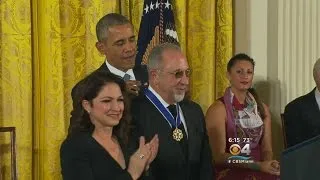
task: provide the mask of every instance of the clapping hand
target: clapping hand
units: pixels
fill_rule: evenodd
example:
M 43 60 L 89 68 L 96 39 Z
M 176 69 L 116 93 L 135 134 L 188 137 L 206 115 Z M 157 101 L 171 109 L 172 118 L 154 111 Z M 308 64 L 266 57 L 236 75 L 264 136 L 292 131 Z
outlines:
M 158 151 L 159 143 L 159 139 L 157 133 L 148 144 L 149 144 L 151 154 L 147 162 L 146 169 L 145 168 L 146 172 L 148 170 L 150 165 L 157 155 Z
M 140 137 L 139 146 L 138 150 L 130 157 L 130 160 L 129 165 L 127 170 L 134 180 L 138 179 L 141 175 L 143 171 L 144 171 L 147 164 L 148 163 L 152 153 L 151 152 L 151 148 L 149 143 L 145 143 L 145 139 L 142 135 L 142 137 Z

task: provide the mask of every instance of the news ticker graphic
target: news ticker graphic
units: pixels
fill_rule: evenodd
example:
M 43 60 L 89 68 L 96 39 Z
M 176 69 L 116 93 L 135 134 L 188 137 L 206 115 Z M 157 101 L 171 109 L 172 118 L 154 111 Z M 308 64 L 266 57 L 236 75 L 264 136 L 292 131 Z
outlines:
M 229 157 L 227 161 L 229 163 L 233 163 L 237 164 L 242 163 L 253 163 L 254 161 L 249 158 L 251 158 L 250 155 L 251 152 L 250 145 L 251 138 L 228 138 L 228 142 L 232 143 L 236 143 L 235 144 L 230 145 L 229 152 L 233 155 Z M 242 147 L 238 144 L 244 144 L 243 147 Z M 241 155 L 245 155 L 246 156 L 241 156 Z

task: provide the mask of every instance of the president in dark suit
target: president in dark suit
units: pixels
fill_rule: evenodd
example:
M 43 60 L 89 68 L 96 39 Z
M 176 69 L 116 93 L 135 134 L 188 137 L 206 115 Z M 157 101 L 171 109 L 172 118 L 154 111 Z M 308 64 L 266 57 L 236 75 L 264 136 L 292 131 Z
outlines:
M 149 175 L 156 180 L 211 180 L 214 178 L 212 170 L 212 159 L 205 127 L 204 115 L 199 105 L 189 100 L 184 100 L 184 96 L 189 84 L 189 76 L 191 72 L 188 65 L 186 58 L 179 47 L 173 44 L 166 43 L 156 46 L 151 52 L 148 60 L 149 80 L 149 88 L 145 90 L 145 95 L 133 100 L 132 112 L 133 122 L 137 134 L 145 136 L 148 141 L 156 134 L 158 134 L 159 140 L 159 150 L 156 158 L 151 165 L 149 171 Z
M 96 26 L 96 31 L 98 42 L 96 43 L 96 47 L 100 53 L 105 55 L 106 59 L 102 66 L 97 70 L 106 70 L 111 72 L 123 78 L 126 82 L 127 86 L 127 90 L 131 93 L 137 95 L 141 85 L 147 85 L 148 80 L 148 76 L 146 66 L 137 65 L 134 69 L 135 64 L 135 60 L 137 52 L 136 49 L 136 37 L 134 34 L 133 26 L 131 22 L 125 17 L 119 14 L 114 13 L 110 13 L 101 18 L 98 22 Z
M 126 81 L 126 85 L 127 91 L 132 95 L 137 96 L 142 86 L 145 87 L 148 85 L 148 74 L 147 69 L 145 65 L 135 65 L 135 58 L 137 53 L 136 48 L 136 37 L 134 34 L 133 25 L 126 17 L 119 14 L 114 13 L 110 13 L 101 18 L 98 22 L 96 26 L 96 30 L 97 40 L 96 47 L 101 54 L 105 55 L 105 60 L 97 71 L 103 71 L 110 72 L 117 75 L 121 77 Z M 81 80 L 72 90 L 72 96 L 73 102 L 78 102 L 73 98 L 78 96 L 75 94 L 79 92 L 78 88 L 81 88 Z
M 316 87 L 309 93 L 303 96 L 299 97 L 288 104 L 285 108 L 284 116 L 284 120 L 287 142 L 287 146 L 289 147 L 309 139 L 316 136 L 320 134 L 320 91 L 319 93 L 320 85 L 320 59 L 318 59 L 314 66 L 313 73 L 314 79 L 316 83 Z

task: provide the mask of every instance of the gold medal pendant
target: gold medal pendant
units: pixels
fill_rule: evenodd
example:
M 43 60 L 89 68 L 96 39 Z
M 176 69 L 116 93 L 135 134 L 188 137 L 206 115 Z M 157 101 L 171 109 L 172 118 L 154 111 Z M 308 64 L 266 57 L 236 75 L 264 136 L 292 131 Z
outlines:
M 182 130 L 178 129 L 179 128 L 175 128 L 175 130 L 173 132 L 173 139 L 177 141 L 181 141 L 183 139 L 183 135 Z

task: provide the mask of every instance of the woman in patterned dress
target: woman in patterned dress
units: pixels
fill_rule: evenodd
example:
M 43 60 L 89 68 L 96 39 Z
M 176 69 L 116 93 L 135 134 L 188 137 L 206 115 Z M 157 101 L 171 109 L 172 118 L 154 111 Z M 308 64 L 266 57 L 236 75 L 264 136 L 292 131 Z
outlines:
M 214 104 L 209 107 L 206 116 L 206 123 L 215 164 L 216 178 L 218 180 L 270 180 L 279 178 L 280 172 L 279 162 L 273 159 L 271 136 L 271 122 L 270 113 L 268 107 L 260 101 L 255 91 L 251 88 L 254 72 L 254 60 L 246 54 L 237 54 L 229 60 L 227 67 L 228 72 L 227 75 L 231 86 L 227 88 L 223 97 L 219 98 Z

